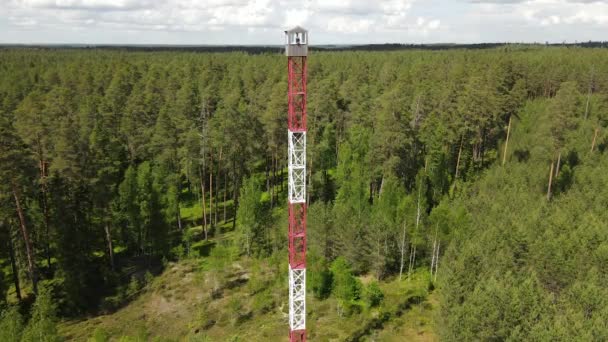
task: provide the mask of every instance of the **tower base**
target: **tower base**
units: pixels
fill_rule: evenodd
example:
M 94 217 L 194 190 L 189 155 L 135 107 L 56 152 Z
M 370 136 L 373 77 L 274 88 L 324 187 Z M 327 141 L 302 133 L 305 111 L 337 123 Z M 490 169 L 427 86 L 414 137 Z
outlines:
M 305 342 L 306 340 L 306 331 L 304 330 L 298 330 L 294 331 L 291 331 L 290 334 L 290 342 Z

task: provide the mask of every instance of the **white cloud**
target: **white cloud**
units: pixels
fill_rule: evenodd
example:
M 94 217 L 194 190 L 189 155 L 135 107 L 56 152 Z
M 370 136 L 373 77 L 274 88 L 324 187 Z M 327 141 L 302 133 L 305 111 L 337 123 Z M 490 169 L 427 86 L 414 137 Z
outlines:
M 290 8 L 285 11 L 284 19 L 281 26 L 286 27 L 300 25 L 305 25 L 306 22 L 308 22 L 309 18 L 313 13 L 312 11 L 307 9 L 294 8 Z
M 330 31 L 352 34 L 352 33 L 369 32 L 373 28 L 374 22 L 370 19 L 363 19 L 353 18 L 345 16 L 339 16 L 331 18 L 330 19 L 327 24 L 327 29 Z
M 153 5 L 153 1 L 149 0 L 12 0 L 8 0 L 17 6 L 20 6 L 34 8 L 47 8 L 66 9 L 70 10 L 77 9 L 100 10 L 129 10 L 145 8 Z
M 306 26 L 311 32 L 312 41 L 318 43 L 453 42 L 574 40 L 603 39 L 608 25 L 608 0 L 290 0 L 0 0 L 0 42 L 78 42 L 103 43 L 280 44 L 283 29 L 295 25 Z
M 502 13 L 509 10 L 520 15 L 530 24 L 542 26 L 571 25 L 577 24 L 596 25 L 608 25 L 608 0 L 507 0 L 502 2 L 495 0 L 478 0 L 474 3 L 484 3 L 485 8 L 491 11 Z
M 248 39 L 257 34 L 268 31 L 280 29 L 295 25 L 305 25 L 314 32 L 343 35 L 355 40 L 372 35 L 382 38 L 382 33 L 398 30 L 411 30 L 405 34 L 412 35 L 420 34 L 439 27 L 437 19 L 425 18 L 422 25 L 417 22 L 420 18 L 408 15 L 416 0 L 255 0 L 54 0 L 8 0 L 4 6 L 0 1 L 0 9 L 8 11 L 8 25 L 14 27 L 22 26 L 27 23 L 42 30 L 63 28 L 70 29 L 86 28 L 92 30 L 164 31 L 211 32 L 223 31 L 234 32 L 233 36 L 245 35 Z M 8 39 L 0 33 L 0 41 Z

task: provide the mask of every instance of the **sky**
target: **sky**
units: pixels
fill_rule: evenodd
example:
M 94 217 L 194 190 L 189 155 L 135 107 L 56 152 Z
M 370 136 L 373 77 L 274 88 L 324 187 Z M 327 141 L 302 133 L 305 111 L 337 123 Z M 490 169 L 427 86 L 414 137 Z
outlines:
M 433 43 L 528 42 L 552 43 L 608 40 L 608 0 L 298 0 L 8 0 L 0 0 L 0 43 L 41 44 L 83 43 L 87 44 L 262 45 L 279 45 L 283 43 L 283 30 L 299 24 L 310 31 L 310 44 Z

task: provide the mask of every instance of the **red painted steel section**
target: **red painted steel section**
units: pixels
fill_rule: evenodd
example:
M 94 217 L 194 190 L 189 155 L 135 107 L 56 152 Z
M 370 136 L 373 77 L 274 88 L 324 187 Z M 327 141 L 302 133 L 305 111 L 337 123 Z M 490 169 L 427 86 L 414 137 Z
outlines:
M 288 82 L 288 129 L 293 132 L 301 132 L 306 131 L 306 85 L 307 61 L 306 57 L 288 57 L 288 73 L 289 77 Z
M 290 341 L 293 342 L 305 342 L 306 340 L 306 331 L 304 330 L 297 330 L 295 331 L 291 331 L 290 334 Z
M 296 204 L 289 203 L 289 231 L 288 235 L 289 239 L 289 263 L 292 269 L 304 269 L 306 266 L 306 215 L 307 207 L 306 203 L 294 203 Z

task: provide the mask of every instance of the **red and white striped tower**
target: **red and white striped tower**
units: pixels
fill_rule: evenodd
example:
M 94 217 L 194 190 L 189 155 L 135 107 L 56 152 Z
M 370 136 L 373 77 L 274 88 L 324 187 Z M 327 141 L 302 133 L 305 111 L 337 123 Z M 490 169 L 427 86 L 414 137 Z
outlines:
M 288 59 L 288 174 L 289 230 L 288 234 L 289 244 L 289 307 L 290 341 L 302 342 L 306 340 L 306 332 L 305 328 L 306 318 L 306 213 L 307 209 L 306 196 L 306 84 L 308 31 L 298 26 L 285 32 L 286 42 L 285 52 Z

